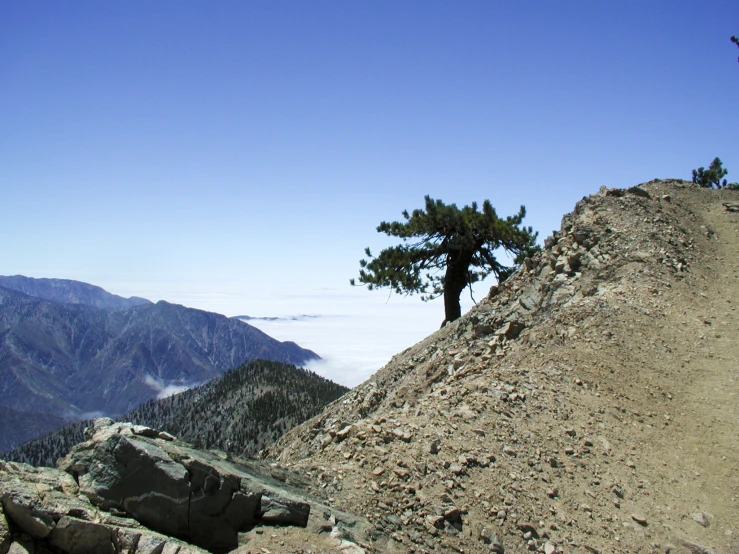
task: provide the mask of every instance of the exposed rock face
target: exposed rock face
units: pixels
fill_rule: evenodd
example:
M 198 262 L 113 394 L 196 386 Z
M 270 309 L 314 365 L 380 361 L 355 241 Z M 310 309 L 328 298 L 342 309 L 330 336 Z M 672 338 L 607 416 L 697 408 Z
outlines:
M 295 526 L 308 534 L 333 533 L 349 547 L 360 549 L 354 541 L 371 543 L 376 534 L 366 521 L 335 510 L 305 496 L 306 481 L 298 476 L 261 462 L 237 459 L 221 453 L 197 450 L 167 434 L 145 427 L 101 419 L 89 433 L 91 439 L 76 446 L 68 456 L 59 462 L 59 471 L 0 461 L 0 492 L 4 517 L 0 517 L 0 554 L 4 554 L 10 544 L 21 540 L 21 532 L 29 535 L 36 546 L 50 545 L 62 552 L 81 553 L 201 552 L 199 546 L 213 552 L 227 552 L 250 540 L 262 526 Z
M 168 552 L 183 554 L 205 553 L 206 551 L 147 529 L 133 519 L 118 516 L 98 510 L 87 499 L 78 496 L 79 489 L 70 474 L 47 468 L 35 468 L 22 464 L 0 462 L 0 553 L 13 552 L 60 552 L 74 554 Z
M 370 379 L 327 408 L 323 414 L 290 431 L 264 454 L 299 472 L 312 472 L 321 483 L 321 490 L 341 508 L 364 514 L 390 537 L 398 550 L 425 552 L 604 552 L 739 552 L 739 474 L 727 468 L 739 467 L 736 400 L 739 390 L 737 329 L 739 325 L 739 218 L 722 205 L 739 199 L 737 191 L 707 191 L 682 181 L 655 181 L 625 190 L 605 189 L 580 201 L 545 244 L 545 248 L 467 314 L 397 356 Z M 699 512 L 712 514 L 709 519 L 689 516 Z

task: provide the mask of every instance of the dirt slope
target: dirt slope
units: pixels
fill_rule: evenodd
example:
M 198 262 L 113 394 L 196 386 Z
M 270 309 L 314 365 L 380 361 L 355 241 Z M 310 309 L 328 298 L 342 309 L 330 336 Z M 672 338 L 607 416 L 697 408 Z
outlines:
M 739 214 L 724 209 L 723 202 L 739 202 L 739 192 L 698 189 L 686 181 L 656 181 L 626 190 L 605 190 L 584 199 L 563 220 L 562 229 L 546 241 L 546 249 L 464 317 L 400 354 L 374 376 L 332 405 L 322 414 L 290 432 L 265 454 L 316 479 L 316 492 L 341 509 L 366 516 L 393 539 L 382 550 L 402 552 L 694 552 L 739 553 L 739 340 Z

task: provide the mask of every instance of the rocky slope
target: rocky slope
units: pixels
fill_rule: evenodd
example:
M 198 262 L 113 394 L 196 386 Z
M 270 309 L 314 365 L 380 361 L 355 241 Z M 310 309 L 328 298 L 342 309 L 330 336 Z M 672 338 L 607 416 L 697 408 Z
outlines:
M 58 470 L 0 461 L 0 553 L 135 554 L 190 554 L 210 552 L 265 552 L 258 547 L 264 533 L 280 528 L 284 534 L 297 527 L 304 539 L 303 547 L 313 552 L 340 551 L 346 554 L 359 554 L 365 550 L 358 545 L 372 542 L 382 547 L 382 537 L 362 518 L 343 513 L 325 505 L 305 493 L 306 480 L 295 474 L 261 463 L 211 451 L 200 451 L 168 434 L 146 427 L 99 419 L 88 433 L 89 440 L 76 446 L 70 454 L 60 462 Z
M 279 342 L 246 323 L 220 315 L 160 301 L 123 310 L 110 311 L 79 304 L 64 304 L 45 300 L 0 287 L 0 405 L 20 411 L 47 412 L 70 418 L 93 413 L 119 416 L 155 396 L 168 387 L 191 386 L 205 382 L 249 360 L 260 358 L 301 365 L 319 356 L 291 342 Z M 0 421 L 0 436 L 5 432 Z
M 739 322 L 739 213 L 726 208 L 739 202 L 739 191 L 699 189 L 686 181 L 655 181 L 625 190 L 605 190 L 580 201 L 540 252 L 466 315 L 393 358 L 389 364 L 315 418 L 289 432 L 265 453 L 280 463 L 320 481 L 316 490 L 330 505 L 365 516 L 392 539 L 383 549 L 401 552 L 734 553 L 739 552 L 739 342 L 735 338 Z M 299 543 L 289 543 L 282 551 L 299 551 Z
M 18 291 L 30 296 L 65 304 L 81 304 L 107 310 L 125 309 L 140 305 L 151 304 L 149 300 L 137 297 L 126 298 L 112 294 L 97 286 L 82 282 L 64 279 L 38 278 L 32 278 L 20 275 L 13 276 L 0 276 L 0 287 Z
M 326 405 L 350 390 L 302 368 L 267 360 L 255 360 L 235 369 L 200 386 L 163 399 L 149 401 L 124 416 L 120 420 L 156 428 L 170 433 L 192 444 L 197 448 L 216 448 L 246 456 L 254 455 L 296 425 L 318 414 Z M 58 459 L 68 454 L 73 446 L 84 441 L 83 430 L 92 423 L 83 420 L 63 427 L 0 456 L 6 460 L 27 463 L 34 466 L 55 467 Z

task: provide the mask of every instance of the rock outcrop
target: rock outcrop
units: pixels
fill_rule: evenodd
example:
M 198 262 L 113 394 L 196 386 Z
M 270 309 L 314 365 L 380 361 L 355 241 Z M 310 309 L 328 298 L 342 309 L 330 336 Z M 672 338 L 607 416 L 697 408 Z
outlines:
M 0 494 L 2 510 L 0 517 L 0 554 L 5 554 L 13 543 L 21 547 L 31 545 L 39 551 L 73 553 L 152 553 L 229 552 L 249 543 L 251 537 L 261 535 L 263 527 L 290 526 L 301 529 L 307 534 L 360 553 L 363 549 L 358 544 L 369 544 L 381 537 L 366 521 L 331 508 L 305 495 L 306 479 L 263 462 L 235 458 L 225 453 L 197 450 L 168 434 L 146 427 L 100 419 L 89 432 L 90 440 L 76 446 L 68 456 L 59 462 L 59 470 L 40 468 L 9 462 L 0 462 Z

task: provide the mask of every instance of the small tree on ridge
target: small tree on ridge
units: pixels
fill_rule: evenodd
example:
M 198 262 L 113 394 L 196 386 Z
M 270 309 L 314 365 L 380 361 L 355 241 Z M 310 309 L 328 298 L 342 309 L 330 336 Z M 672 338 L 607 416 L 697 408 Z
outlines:
M 728 185 L 725 178 L 722 183 L 721 179 L 728 174 L 728 170 L 722 168 L 722 163 L 720 158 L 716 157 L 707 170 L 703 167 L 701 167 L 696 170 L 692 170 L 692 182 L 703 188 L 713 188 L 714 186 L 719 189 Z
M 502 249 L 513 257 L 516 265 L 539 249 L 535 243 L 537 235 L 531 228 L 520 226 L 526 213 L 524 205 L 515 215 L 503 219 L 498 217 L 490 202 L 485 200 L 480 212 L 475 202 L 460 209 L 454 204 L 447 205 L 440 201 L 425 196 L 425 210 L 417 209 L 411 214 L 403 212 L 405 222 L 381 222 L 376 231 L 402 239 L 402 244 L 384 249 L 375 258 L 368 247 L 365 251 L 367 258 L 360 261 L 359 283 L 367 285 L 370 290 L 376 288 L 389 288 L 398 293 L 421 294 L 424 301 L 443 295 L 445 310 L 444 324 L 461 317 L 460 296 L 463 289 L 493 273 L 499 281 L 505 280 L 515 268 L 503 265 L 496 256 L 496 251 Z

